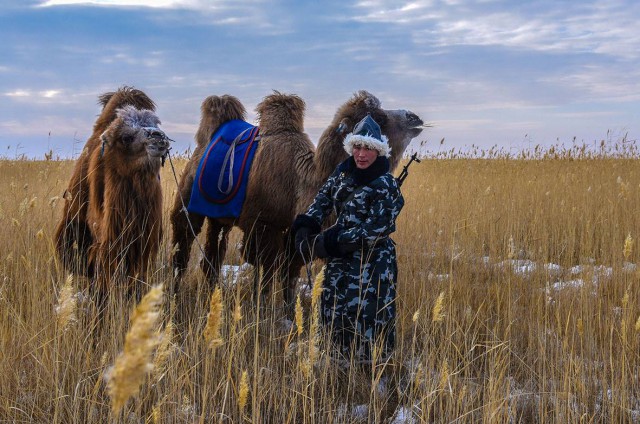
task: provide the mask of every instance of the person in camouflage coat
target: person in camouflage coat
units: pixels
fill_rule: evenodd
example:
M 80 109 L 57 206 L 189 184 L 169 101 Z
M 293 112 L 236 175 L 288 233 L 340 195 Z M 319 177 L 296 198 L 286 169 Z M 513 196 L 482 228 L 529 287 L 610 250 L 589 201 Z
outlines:
M 386 137 L 380 133 L 380 128 L 371 117 L 367 115 L 344 140 L 345 148 L 352 156 L 339 165 L 320 190 L 305 214 L 296 216 L 291 232 L 296 235 L 296 246 L 300 254 L 308 261 L 313 257 L 326 258 L 321 306 L 322 324 L 329 332 L 334 343 L 345 356 L 350 357 L 351 349 L 355 349 L 356 360 L 371 361 L 374 344 L 381 342 L 382 350 L 379 357 L 386 358 L 394 349 L 395 337 L 397 262 L 394 241 L 388 236 L 395 231 L 395 221 L 405 203 L 396 180 L 389 172 L 388 157 L 390 150 Z M 335 224 L 321 233 L 321 222 L 333 211 L 337 217 Z

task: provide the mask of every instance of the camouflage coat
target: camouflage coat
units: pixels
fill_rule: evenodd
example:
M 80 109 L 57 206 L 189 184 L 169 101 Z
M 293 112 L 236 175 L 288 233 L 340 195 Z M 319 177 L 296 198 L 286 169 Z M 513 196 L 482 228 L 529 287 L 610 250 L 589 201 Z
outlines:
M 351 156 L 326 181 L 305 214 L 319 224 L 333 211 L 337 217 L 336 224 L 324 232 L 328 254 L 321 307 L 322 322 L 331 333 L 334 341 L 347 355 L 354 346 L 360 359 L 371 359 L 371 344 L 383 336 L 384 354 L 388 354 L 394 348 L 395 334 L 397 264 L 395 246 L 389 235 L 395 231 L 395 221 L 405 203 L 396 180 L 389 172 L 389 161 L 381 156 L 367 170 L 358 170 Z M 347 254 L 341 251 L 341 246 L 354 246 L 358 246 Z

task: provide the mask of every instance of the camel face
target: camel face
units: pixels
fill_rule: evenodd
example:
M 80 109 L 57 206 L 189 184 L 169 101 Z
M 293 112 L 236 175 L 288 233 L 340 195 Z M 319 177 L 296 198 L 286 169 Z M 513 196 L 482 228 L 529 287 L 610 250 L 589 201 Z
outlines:
M 389 139 L 399 143 L 401 151 L 404 152 L 411 140 L 421 134 L 425 126 L 423 121 L 413 112 L 401 109 L 399 110 L 387 110 L 387 117 L 386 134 Z
M 154 112 L 145 109 L 139 110 L 132 106 L 128 106 L 118 111 L 118 116 L 101 136 L 105 149 L 104 157 L 113 157 L 123 169 L 128 167 L 124 163 L 135 164 L 148 163 L 153 168 L 160 168 L 161 159 L 168 153 L 170 139 L 157 126 L 160 122 Z

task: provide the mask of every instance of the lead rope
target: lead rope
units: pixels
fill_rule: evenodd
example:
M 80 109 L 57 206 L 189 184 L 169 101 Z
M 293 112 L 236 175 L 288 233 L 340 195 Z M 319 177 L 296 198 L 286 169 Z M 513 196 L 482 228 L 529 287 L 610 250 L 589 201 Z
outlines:
M 222 164 L 221 169 L 218 180 L 217 187 L 219 191 L 226 195 L 228 195 L 232 191 L 233 187 L 233 170 L 235 155 L 235 148 L 239 140 L 241 140 L 245 133 L 252 128 L 250 127 L 241 132 L 233 141 L 228 149 Z M 222 188 L 225 168 L 227 167 L 227 163 L 229 165 L 228 180 L 227 188 L 225 189 Z
M 189 214 L 180 190 L 176 172 L 171 156 L 169 152 L 167 152 L 167 155 L 177 187 L 177 193 L 181 201 L 182 207 L 181 212 L 185 213 L 186 219 L 188 223 L 190 230 L 199 249 L 202 254 L 204 259 L 210 267 L 211 269 L 215 269 L 212 263 L 208 259 L 203 247 L 198 239 L 197 235 L 189 218 Z M 218 279 L 222 284 L 225 288 L 230 288 L 223 280 L 219 274 Z

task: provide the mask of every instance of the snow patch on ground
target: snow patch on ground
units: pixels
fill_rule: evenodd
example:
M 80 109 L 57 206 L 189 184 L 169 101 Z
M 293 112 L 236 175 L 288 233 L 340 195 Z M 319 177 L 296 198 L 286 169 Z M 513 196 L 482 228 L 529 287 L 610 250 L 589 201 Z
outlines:
M 248 263 L 244 263 L 240 265 L 223 265 L 221 268 L 221 278 L 225 281 L 228 286 L 233 286 L 237 285 L 241 277 L 246 275 L 253 270 L 254 267 Z

